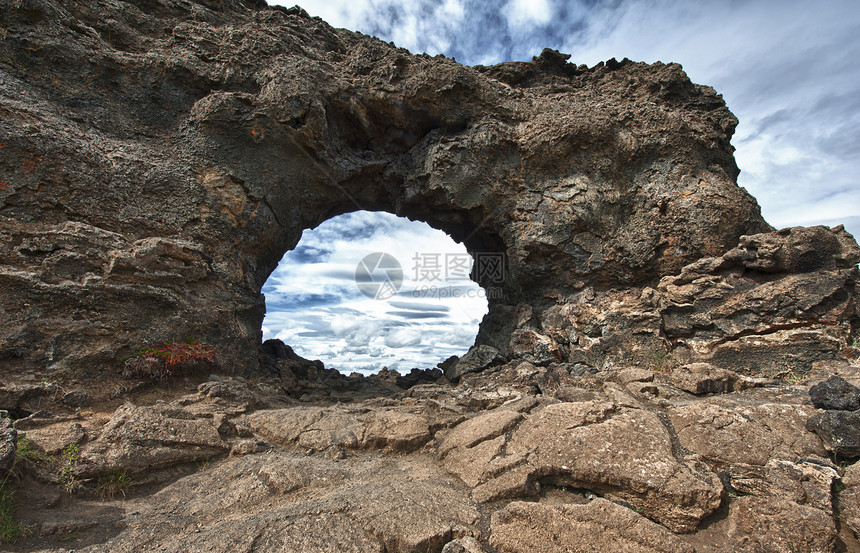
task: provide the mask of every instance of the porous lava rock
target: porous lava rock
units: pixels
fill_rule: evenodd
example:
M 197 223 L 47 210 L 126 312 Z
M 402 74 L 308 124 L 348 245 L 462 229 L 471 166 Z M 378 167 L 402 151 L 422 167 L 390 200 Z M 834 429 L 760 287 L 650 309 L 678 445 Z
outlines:
M 141 347 L 190 336 L 217 347 L 222 364 L 234 373 L 259 371 L 264 281 L 303 232 L 338 214 L 361 209 L 390 211 L 443 229 L 473 252 L 504 255 L 504 264 L 478 278 L 483 287 L 496 289 L 476 342 L 535 363 L 583 363 L 591 367 L 626 358 L 647 359 L 655 351 L 684 346 L 722 366 L 740 343 L 744 354 L 769 359 L 768 339 L 791 343 L 795 357 L 813 350 L 822 359 L 834 358 L 847 344 L 855 309 L 857 246 L 843 229 L 773 233 L 752 197 L 739 186 L 730 140 L 737 121 L 713 89 L 691 83 L 679 65 L 610 60 L 590 68 L 567 62 L 567 56 L 547 49 L 532 61 L 469 68 L 441 56 L 415 55 L 374 38 L 330 26 L 298 9 L 267 8 L 263 2 L 219 1 L 21 0 L 0 5 L 4 48 L 0 52 L 0 302 L 0 360 L 6 373 L 69 371 L 79 376 L 109 373 Z M 761 305 L 749 313 L 733 306 L 757 301 Z M 612 303 L 635 298 L 621 313 Z

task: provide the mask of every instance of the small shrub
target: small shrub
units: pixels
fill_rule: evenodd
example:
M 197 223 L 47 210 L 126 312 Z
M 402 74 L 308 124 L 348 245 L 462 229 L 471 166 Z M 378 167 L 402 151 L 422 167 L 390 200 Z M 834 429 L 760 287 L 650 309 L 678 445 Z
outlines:
M 117 469 L 104 474 L 99 478 L 98 491 L 103 498 L 112 499 L 120 494 L 124 497 L 131 486 L 132 480 L 125 470 Z
M 778 374 L 777 377 L 787 383 L 793 385 L 802 383 L 806 379 L 806 375 L 803 374 L 793 369 Z
M 82 486 L 80 481 L 77 476 L 77 467 L 80 461 L 79 445 L 76 443 L 72 443 L 62 450 L 57 459 L 59 466 L 59 474 L 62 487 L 68 492 L 72 493 Z
M 182 368 L 204 363 L 211 365 L 217 365 L 216 353 L 213 347 L 189 337 L 185 342 L 175 341 L 164 341 L 157 347 L 148 347 L 137 350 L 133 356 L 125 362 L 124 376 L 147 376 L 158 381 L 164 380 Z

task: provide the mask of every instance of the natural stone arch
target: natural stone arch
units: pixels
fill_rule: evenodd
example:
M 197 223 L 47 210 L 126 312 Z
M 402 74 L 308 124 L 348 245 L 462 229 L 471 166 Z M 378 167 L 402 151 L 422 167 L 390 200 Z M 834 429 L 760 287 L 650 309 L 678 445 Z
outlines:
M 507 352 L 514 327 L 524 324 L 549 332 L 554 323 L 542 316 L 579 292 L 651 285 L 703 256 L 719 256 L 736 245 L 740 236 L 770 230 L 753 199 L 736 183 L 737 171 L 729 141 L 737 121 L 713 89 L 692 84 L 679 66 L 611 61 L 591 68 L 566 63 L 567 56 L 547 50 L 532 62 L 469 68 L 445 58 L 416 55 L 369 37 L 332 27 L 295 9 L 252 9 L 237 1 L 217 3 L 164 0 L 151 8 L 109 3 L 99 15 L 72 4 L 40 0 L 31 11 L 7 10 L 9 46 L 0 55 L 4 78 L 0 102 L 3 151 L 3 264 L 4 308 L 12 319 L 3 324 L 4 362 L 15 370 L 68 368 L 102 373 L 142 343 L 187 334 L 218 344 L 227 365 L 237 371 L 254 370 L 263 311 L 259 290 L 283 253 L 296 245 L 301 232 L 330 217 L 356 208 L 379 209 L 426 222 L 466 242 L 471 250 L 505 251 L 508 262 L 504 302 L 494 302 L 478 339 Z

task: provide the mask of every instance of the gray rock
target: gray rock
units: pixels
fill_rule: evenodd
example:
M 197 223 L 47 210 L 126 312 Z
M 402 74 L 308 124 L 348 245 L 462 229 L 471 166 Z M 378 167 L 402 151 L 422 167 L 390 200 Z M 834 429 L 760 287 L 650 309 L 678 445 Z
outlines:
M 848 410 L 852 411 L 860 409 L 860 388 L 849 383 L 840 376 L 834 375 L 824 381 L 810 387 L 809 394 L 811 400 L 816 407 L 823 409 L 844 410 Z
M 504 358 L 497 349 L 487 345 L 478 345 L 473 347 L 454 364 L 445 369 L 445 375 L 450 381 L 455 382 L 459 381 L 462 376 L 469 373 L 479 372 L 493 365 L 504 362 Z
M 814 414 L 808 420 L 806 424 L 807 429 L 814 432 L 820 437 L 828 451 L 843 459 L 854 459 L 860 456 L 860 411 L 845 411 L 830 410 Z

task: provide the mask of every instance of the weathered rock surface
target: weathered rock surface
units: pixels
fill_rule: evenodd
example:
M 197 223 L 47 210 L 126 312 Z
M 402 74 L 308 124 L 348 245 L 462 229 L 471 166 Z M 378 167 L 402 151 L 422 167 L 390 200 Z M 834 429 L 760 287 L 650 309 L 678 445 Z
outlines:
M 27 0 L 2 6 L 5 48 L 0 53 L 0 141 L 3 153 L 0 169 L 0 282 L 3 286 L 0 355 L 6 371 L 103 375 L 141 347 L 188 335 L 218 347 L 220 361 L 233 373 L 257 372 L 264 302 L 259 290 L 283 253 L 296 245 L 301 232 L 336 214 L 359 208 L 387 210 L 441 227 L 476 252 L 505 254 L 504 274 L 487 271 L 480 284 L 497 289 L 477 342 L 538 364 L 644 360 L 669 342 L 728 370 L 738 347 L 751 359 L 741 372 L 783 370 L 791 362 L 835 358 L 848 343 L 846 321 L 855 317 L 857 244 L 843 230 L 819 228 L 770 232 L 754 200 L 736 184 L 737 171 L 729 141 L 737 121 L 713 89 L 691 83 L 678 65 L 615 62 L 579 68 L 556 52 L 546 51 L 531 62 L 469 68 L 442 57 L 416 56 L 375 39 L 330 26 L 297 10 L 271 9 L 234 0 L 222 2 L 171 0 L 150 3 Z M 616 312 L 609 304 L 630 299 L 640 303 Z
M 753 387 L 757 384 L 755 380 L 739 375 L 732 371 L 718 368 L 706 363 L 696 363 L 675 368 L 671 373 L 671 381 L 673 385 L 681 389 L 697 395 L 728 393 L 737 390 L 741 390 Z
M 294 445 L 311 451 L 322 451 L 334 447 L 350 449 L 384 449 L 406 451 L 418 449 L 431 438 L 431 428 L 427 417 L 419 410 L 384 408 L 373 409 L 327 408 L 310 407 L 256 412 L 242 421 L 254 432 L 273 442 L 285 445 Z
M 703 467 L 674 457 L 670 436 L 657 416 L 647 411 L 620 408 L 610 403 L 600 402 L 564 403 L 548 406 L 530 418 L 514 433 L 506 450 L 509 455 L 524 457 L 534 476 L 557 483 L 596 491 L 608 497 L 624 500 L 642 510 L 643 514 L 675 531 L 690 531 L 705 517 L 719 507 L 723 487 L 718 477 Z
M 424 383 L 390 396 L 366 399 L 359 390 L 353 403 L 299 402 L 266 382 L 220 377 L 201 383 L 193 393 L 141 391 L 130 402 L 96 410 L 34 415 L 14 421 L 24 430 L 36 457 L 20 465 L 21 517 L 34 531 L 9 551 L 67 551 L 73 540 L 76 552 L 137 551 L 143 543 L 153 550 L 200 552 L 241 550 L 322 552 L 331 550 L 408 552 L 445 551 L 704 551 L 830 551 L 838 545 L 834 513 L 850 528 L 856 508 L 853 466 L 846 470 L 841 485 L 818 437 L 802 425 L 811 411 L 805 386 L 769 386 L 700 397 L 683 392 L 671 399 L 645 401 L 627 390 L 634 384 L 670 387 L 671 374 L 622 371 L 571 376 L 557 391 L 579 398 L 569 402 L 543 395 L 525 382 L 554 370 L 521 362 L 490 369 L 488 378 L 472 387 Z M 130 477 L 130 487 L 110 498 L 102 490 L 113 474 Z M 69 475 L 78 480 L 73 496 L 63 490 Z
M 570 552 L 669 553 L 692 553 L 696 550 L 660 526 L 638 515 L 629 509 L 601 499 L 595 499 L 584 505 L 548 506 L 534 503 L 514 502 L 493 515 L 491 524 L 492 532 L 491 544 L 501 552 L 510 553 L 527 553 L 537 551 L 552 553 Z
M 812 455 L 825 456 L 826 452 L 820 440 L 812 433 L 803 431 L 807 418 L 814 412 L 810 406 L 783 404 L 761 404 L 753 406 L 717 400 L 706 400 L 701 402 L 679 407 L 670 412 L 669 416 L 681 446 L 712 462 L 719 464 L 744 463 L 751 465 L 765 465 L 772 459 L 791 459 Z
M 195 418 L 188 411 L 165 405 L 157 405 L 150 407 L 138 407 L 128 403 L 116 411 L 96 439 L 84 446 L 81 451 L 82 465 L 78 471 L 81 475 L 90 476 L 119 468 L 131 474 L 138 474 L 160 468 L 206 459 L 226 452 L 229 448 L 222 440 L 212 420 Z
M 857 384 L 857 354 L 859 247 L 840 226 L 771 230 L 751 197 L 738 185 L 730 138 L 737 122 L 715 90 L 692 84 L 678 65 L 610 61 L 592 68 L 566 63 L 567 56 L 547 50 L 530 62 L 468 68 L 442 57 L 417 56 L 372 38 L 332 27 L 298 9 L 268 9 L 262 1 L 214 0 L 22 0 L 0 3 L 0 239 L 0 406 L 16 421 L 0 426 L 0 472 L 15 458 L 15 432 L 25 431 L 35 454 L 14 471 L 22 519 L 34 530 L 9 551 L 122 551 L 433 551 L 694 551 L 804 552 L 842 550 L 834 515 L 857 531 L 856 471 L 846 468 L 841 498 L 829 462 L 860 456 L 852 390 L 838 382 L 816 410 L 797 381 L 839 374 Z M 304 231 L 339 213 L 360 209 L 385 210 L 430 223 L 479 253 L 503 254 L 502 271 L 480 271 L 480 285 L 497 288 L 472 350 L 440 371 L 348 378 L 274 340 L 261 345 L 262 284 Z M 172 375 L 166 391 L 141 378 L 120 378 L 126 360 L 144 358 L 141 348 L 188 337 L 214 345 L 218 358 Z M 131 482 L 111 498 L 110 477 Z M 218 377 L 202 383 L 212 371 L 255 378 Z
M 496 348 L 486 345 L 480 345 L 470 349 L 465 355 L 449 366 L 445 372 L 445 376 L 453 382 L 457 382 L 465 374 L 481 371 L 493 365 L 504 361 L 504 359 Z
M 798 463 L 785 460 L 771 460 L 764 466 L 741 464 L 732 464 L 727 471 L 730 476 L 732 489 L 739 494 L 760 497 L 773 497 L 785 499 L 801 505 L 808 505 L 829 514 L 833 510 L 832 495 L 832 485 L 839 476 L 835 468 L 807 461 Z
M 767 551 L 790 553 L 796 551 L 823 553 L 833 551 L 837 533 L 832 516 L 828 513 L 808 506 L 800 505 L 789 500 L 748 496 L 739 498 L 731 506 L 728 519 L 729 525 L 727 534 L 733 545 L 733 551 L 748 553 Z

